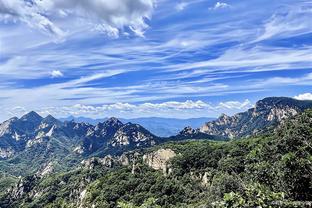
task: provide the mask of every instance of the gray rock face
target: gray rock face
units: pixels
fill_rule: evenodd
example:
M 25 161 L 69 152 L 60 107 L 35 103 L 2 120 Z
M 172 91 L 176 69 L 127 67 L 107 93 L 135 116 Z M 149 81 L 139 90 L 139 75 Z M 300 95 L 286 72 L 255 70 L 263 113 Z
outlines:
M 213 135 L 217 135 L 232 138 L 246 137 L 259 134 L 271 127 L 279 124 L 285 119 L 304 111 L 304 110 L 312 107 L 312 101 L 301 101 L 289 98 L 279 97 L 274 97 L 270 98 L 266 98 L 257 102 L 254 108 L 252 108 L 245 112 L 237 114 L 233 116 L 228 116 L 224 114 L 220 116 L 217 120 L 207 123 L 200 128 L 200 132 Z
M 109 155 L 102 158 L 98 158 L 94 157 L 81 162 L 82 166 L 87 169 L 94 169 L 95 166 L 99 165 L 103 166 L 107 168 L 112 168 L 118 166 L 132 166 L 132 174 L 136 174 L 138 168 L 140 163 L 142 162 L 154 170 L 158 170 L 162 171 L 164 175 L 169 175 L 172 171 L 170 163 L 170 159 L 175 158 L 176 154 L 173 150 L 169 149 L 160 149 L 153 152 L 146 153 L 134 152 L 129 152 L 125 153 L 120 156 L 113 156 Z
M 53 162 L 49 162 L 49 163 L 44 165 L 41 170 L 37 171 L 37 173 L 35 175 L 40 178 L 47 176 L 54 172 L 54 166 Z
M 109 143 L 110 144 L 114 147 L 119 146 L 125 146 L 130 145 L 138 147 L 151 146 L 155 144 L 156 142 L 156 137 L 141 126 L 136 124 L 128 123 L 123 126 L 115 133 L 113 137 Z
M 155 152 L 150 153 L 143 156 L 143 162 L 147 164 L 147 165 L 155 170 L 162 170 L 163 174 L 165 175 L 169 175 L 172 171 L 172 169 L 170 167 L 170 162 L 169 164 L 170 159 L 171 159 L 176 156 L 176 154 L 173 150 L 169 149 L 160 149 Z

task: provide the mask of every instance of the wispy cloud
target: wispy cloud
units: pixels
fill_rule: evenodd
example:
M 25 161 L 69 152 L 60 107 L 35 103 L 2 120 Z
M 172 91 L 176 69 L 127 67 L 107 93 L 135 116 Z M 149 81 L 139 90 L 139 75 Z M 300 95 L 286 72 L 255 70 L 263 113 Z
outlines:
M 303 34 L 307 34 L 312 32 L 312 22 L 307 20 L 312 18 L 312 5 L 307 3 L 303 3 L 303 5 L 296 6 L 285 6 L 276 13 L 272 15 L 272 16 L 269 20 L 265 22 L 262 35 L 255 40 L 257 41 L 268 40 L 268 39 L 280 37 L 284 38 L 286 37 L 297 36 Z

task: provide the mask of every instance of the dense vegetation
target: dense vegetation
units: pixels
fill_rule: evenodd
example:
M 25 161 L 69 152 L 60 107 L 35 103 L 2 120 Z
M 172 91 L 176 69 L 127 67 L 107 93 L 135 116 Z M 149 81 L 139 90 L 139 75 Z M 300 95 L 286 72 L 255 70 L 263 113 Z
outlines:
M 54 138 L 53 138 L 48 141 L 42 144 L 37 144 L 18 154 L 13 157 L 6 160 L 0 160 L 0 191 L 7 188 L 15 182 L 17 177 L 21 176 L 25 176 L 35 174 L 39 170 L 46 166 L 47 161 L 53 161 L 54 167 L 54 171 L 62 172 L 63 171 L 67 171 L 81 162 L 82 157 L 69 151 L 65 146 L 69 146 L 69 144 Z M 48 146 L 50 148 L 45 148 Z
M 131 167 L 117 167 L 110 169 L 98 166 L 91 169 L 81 168 L 67 173 L 55 174 L 45 178 L 29 178 L 28 188 L 17 197 L 13 197 L 14 190 L 0 198 L 0 207 L 76 207 L 80 206 L 85 207 L 130 207 L 248 207 L 309 207 L 308 203 L 312 201 L 312 109 L 286 122 L 271 135 L 226 142 L 192 141 L 176 142 L 167 143 L 153 148 L 170 148 L 178 154 L 171 162 L 173 171 L 171 175 L 165 176 L 159 171 L 153 170 L 142 163 L 138 166 L 136 173 L 132 174 Z M 207 180 L 203 182 L 204 174 Z

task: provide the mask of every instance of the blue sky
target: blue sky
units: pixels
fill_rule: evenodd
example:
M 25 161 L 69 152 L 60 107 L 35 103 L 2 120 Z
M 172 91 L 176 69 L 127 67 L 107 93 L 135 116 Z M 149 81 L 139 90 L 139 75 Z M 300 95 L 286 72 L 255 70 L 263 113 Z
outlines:
M 197 117 L 215 117 L 222 113 L 231 114 L 245 110 L 253 106 L 257 100 L 270 96 L 286 96 L 312 100 L 312 2 L 296 0 L 244 0 L 238 1 L 190 0 L 186 1 L 162 0 L 96 0 L 92 1 L 74 0 L 0 0 L 0 96 L 1 120 L 33 110 L 37 111 L 44 115 L 51 114 L 58 117 L 63 117 L 71 115 L 98 118 L 112 116 L 128 118 L 153 116 L 182 118 Z

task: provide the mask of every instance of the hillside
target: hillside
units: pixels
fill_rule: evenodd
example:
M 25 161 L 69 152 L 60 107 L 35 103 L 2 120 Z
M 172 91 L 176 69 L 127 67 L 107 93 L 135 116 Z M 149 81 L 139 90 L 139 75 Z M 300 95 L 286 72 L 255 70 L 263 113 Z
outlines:
M 0 207 L 118 207 L 138 207 L 143 204 L 150 207 L 274 207 L 308 207 L 312 200 L 312 159 L 312 111 L 309 110 L 291 119 L 285 120 L 282 125 L 277 128 L 274 134 L 226 142 L 196 141 L 171 142 L 148 149 L 126 153 L 120 156 L 90 159 L 83 162 L 80 167 L 69 172 L 42 176 L 38 175 L 28 177 L 23 179 L 0 199 Z

